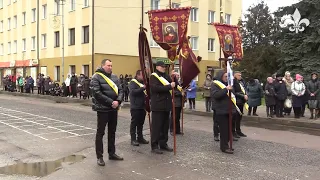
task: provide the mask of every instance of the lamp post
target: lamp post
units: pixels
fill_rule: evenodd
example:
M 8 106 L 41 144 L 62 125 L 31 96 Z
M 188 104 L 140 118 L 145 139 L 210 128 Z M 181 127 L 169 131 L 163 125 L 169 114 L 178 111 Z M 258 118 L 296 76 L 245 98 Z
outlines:
M 64 52 L 64 10 L 65 0 L 55 0 L 55 1 L 59 7 L 61 5 L 61 10 L 62 12 L 61 17 L 62 25 L 61 23 L 62 27 L 61 31 L 62 35 L 62 48 L 61 46 L 62 50 L 62 66 L 61 64 L 62 68 L 62 80 L 64 80 L 64 55 L 65 57 Z M 59 12 L 60 11 L 56 12 L 59 13 Z M 61 1 L 61 4 L 60 3 Z

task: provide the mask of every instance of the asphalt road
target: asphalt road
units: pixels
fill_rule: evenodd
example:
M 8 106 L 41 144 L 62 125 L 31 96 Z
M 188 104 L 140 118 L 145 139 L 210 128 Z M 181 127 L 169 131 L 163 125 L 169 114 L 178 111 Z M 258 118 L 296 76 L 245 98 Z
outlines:
M 47 180 L 68 180 L 72 179 L 81 180 L 106 180 L 128 179 L 133 180 L 162 180 L 167 179 L 180 180 L 208 180 L 222 179 L 253 180 L 317 180 L 320 176 L 320 137 L 288 131 L 270 130 L 251 127 L 243 127 L 243 131 L 247 134 L 249 138 L 243 138 L 234 143 L 235 155 L 222 154 L 219 150 L 219 143 L 213 142 L 212 129 L 212 122 L 211 118 L 201 116 L 185 115 L 185 136 L 177 136 L 177 156 L 170 153 L 159 155 L 150 154 L 150 145 L 135 147 L 130 146 L 129 128 L 130 118 L 128 111 L 124 109 L 119 112 L 116 146 L 118 154 L 124 156 L 125 162 L 110 162 L 106 160 L 106 167 L 97 167 L 94 148 L 94 140 L 96 124 L 96 114 L 90 108 L 76 104 L 59 104 L 44 100 L 0 95 L 0 171 L 3 166 L 24 162 L 25 163 L 53 161 L 74 154 L 87 156 L 83 161 L 71 164 L 64 164 L 60 170 L 41 178 Z M 37 179 L 40 177 L 33 177 L 22 175 L 0 175 L 0 179 Z M 148 125 L 145 124 L 145 134 L 148 134 Z M 31 167 L 29 172 L 35 171 L 36 167 Z M 169 142 L 172 146 L 172 137 Z

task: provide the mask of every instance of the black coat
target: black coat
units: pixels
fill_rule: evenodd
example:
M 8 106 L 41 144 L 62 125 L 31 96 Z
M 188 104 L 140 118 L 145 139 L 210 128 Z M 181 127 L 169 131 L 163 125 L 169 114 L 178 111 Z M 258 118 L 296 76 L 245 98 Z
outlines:
M 276 101 L 275 92 L 274 84 L 271 84 L 267 83 L 265 87 L 265 100 L 266 106 L 272 106 L 276 105 Z
M 320 81 L 318 80 L 310 80 L 306 85 L 306 93 L 304 94 L 308 94 L 308 99 L 311 100 L 320 100 Z M 310 96 L 311 93 L 315 94 L 315 96 Z
M 91 80 L 90 85 L 91 86 L 93 95 L 92 100 L 93 104 L 92 108 L 94 111 L 105 112 L 118 110 L 113 108 L 112 109 L 112 105 L 113 101 L 119 101 L 119 107 L 123 99 L 123 91 L 120 85 L 120 84 L 119 80 L 117 76 L 113 74 L 109 74 L 105 72 L 101 67 L 100 69 L 99 69 L 95 72 L 99 72 L 103 74 L 113 81 L 117 86 L 118 88 L 118 96 L 114 91 L 110 85 L 106 82 L 104 78 L 97 74 L 94 74 Z
M 150 80 L 151 100 L 151 111 L 171 111 L 172 109 L 172 99 L 170 91 L 172 88 L 170 84 L 165 86 L 158 80 L 155 76 L 151 75 Z M 158 75 L 158 76 L 163 77 L 170 83 L 171 83 L 171 79 L 170 78 L 167 74 L 163 73 L 161 73 L 156 70 L 155 73 L 159 74 Z
M 244 97 L 245 95 L 241 89 L 240 84 L 240 82 L 236 79 L 234 79 L 234 83 L 233 86 L 236 98 L 236 101 L 237 105 L 244 105 L 246 101 Z M 245 87 L 243 85 L 243 87 L 245 91 Z
M 70 86 L 77 86 L 78 84 L 78 79 L 74 74 L 70 79 Z
M 179 83 L 177 79 L 175 79 L 176 87 L 174 89 L 175 103 L 175 107 L 182 107 L 182 93 L 177 87 L 179 86 L 176 86 L 180 84 Z M 183 92 L 183 89 L 182 90 Z
M 141 87 L 135 82 L 131 81 L 129 84 L 129 89 L 130 95 L 129 93 L 130 101 L 130 108 L 133 109 L 145 109 L 145 94 L 144 92 L 145 88 Z
M 280 80 L 276 80 L 274 83 L 275 91 L 276 95 L 276 99 L 279 100 L 286 100 L 286 99 L 288 95 L 288 93 L 286 85 L 284 81 L 282 80 L 278 81 Z

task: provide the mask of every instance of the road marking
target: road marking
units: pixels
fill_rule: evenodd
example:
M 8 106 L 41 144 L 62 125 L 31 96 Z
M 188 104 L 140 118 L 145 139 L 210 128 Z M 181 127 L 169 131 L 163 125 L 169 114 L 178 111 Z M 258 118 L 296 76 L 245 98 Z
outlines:
M 44 140 L 55 140 L 74 137 L 79 137 L 94 134 L 96 133 L 81 134 L 78 134 L 71 131 L 80 130 L 91 130 L 95 131 L 97 130 L 91 128 L 62 121 L 51 118 L 33 114 L 25 112 L 0 107 L 0 114 L 4 116 L 15 120 L 21 122 L 10 123 L 5 121 L 9 121 L 6 118 L 4 121 L 0 121 L 0 123 L 4 124 L 5 125 L 22 131 L 27 133 L 28 134 L 38 137 Z M 58 131 L 45 133 L 36 134 L 32 133 L 27 130 L 22 129 L 22 127 L 34 126 L 45 126 L 42 128 L 33 128 L 36 129 L 53 129 Z M 62 137 L 60 138 L 48 139 L 41 136 L 42 135 L 49 134 L 53 134 L 56 133 L 67 133 L 71 135 L 71 136 Z M 36 118 L 23 118 L 23 116 L 19 117 L 10 113 L 14 113 L 18 112 L 25 115 L 27 117 L 33 116 Z M 66 130 L 60 129 L 64 127 L 69 127 L 67 126 L 74 126 L 82 129 Z M 24 123 L 32 123 L 32 125 L 28 125 L 16 126 L 13 124 L 21 124 Z M 56 126 L 55 128 L 54 124 L 59 124 L 57 123 L 65 124 L 67 125 L 60 126 Z M 40 120 L 37 121 L 38 117 Z M 31 120 L 34 119 L 33 121 Z M 43 122 L 45 123 L 40 123 Z

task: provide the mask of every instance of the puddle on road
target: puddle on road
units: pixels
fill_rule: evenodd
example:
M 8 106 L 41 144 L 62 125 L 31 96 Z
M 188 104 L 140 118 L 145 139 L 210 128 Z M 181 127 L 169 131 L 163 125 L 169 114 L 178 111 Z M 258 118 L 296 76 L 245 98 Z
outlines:
M 0 168 L 0 174 L 13 175 L 23 175 L 34 176 L 43 177 L 52 173 L 62 168 L 63 163 L 71 164 L 82 161 L 85 157 L 86 156 L 78 155 L 72 155 L 59 159 L 55 161 L 36 162 L 34 163 L 19 163 L 12 165 L 1 167 Z

